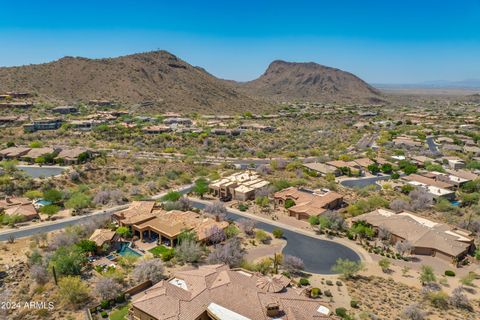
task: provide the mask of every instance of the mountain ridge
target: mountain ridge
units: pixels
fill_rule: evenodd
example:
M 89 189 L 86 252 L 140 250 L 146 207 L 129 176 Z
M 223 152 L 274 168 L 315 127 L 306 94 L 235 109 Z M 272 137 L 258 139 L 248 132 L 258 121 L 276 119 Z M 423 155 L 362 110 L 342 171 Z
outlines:
M 98 99 L 104 99 L 126 104 L 141 104 L 148 101 L 148 107 L 154 111 L 205 112 L 240 113 L 247 111 L 261 113 L 274 110 L 278 101 L 305 100 L 320 102 L 380 102 L 382 97 L 378 91 L 353 74 L 334 68 L 325 66 L 312 62 L 303 63 L 274 60 L 258 79 L 243 83 L 218 78 L 207 72 L 204 68 L 193 66 L 169 52 L 160 50 L 115 57 L 94 59 L 81 57 L 67 56 L 51 62 L 12 67 L 0 67 L 0 91 L 32 91 L 43 97 L 47 97 L 68 103 Z
M 237 84 L 242 91 L 252 95 L 276 99 L 316 100 L 320 100 L 324 102 L 346 101 L 350 102 L 357 101 L 368 101 L 374 103 L 382 101 L 382 97 L 380 92 L 355 75 L 337 68 L 326 66 L 313 62 L 290 62 L 282 60 L 273 60 L 269 65 L 264 73 L 258 78 L 254 80 Z

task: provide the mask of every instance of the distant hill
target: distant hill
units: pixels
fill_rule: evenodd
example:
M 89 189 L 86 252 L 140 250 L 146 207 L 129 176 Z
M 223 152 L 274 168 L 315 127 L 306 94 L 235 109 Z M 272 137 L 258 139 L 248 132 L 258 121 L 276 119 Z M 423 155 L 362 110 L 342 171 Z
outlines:
M 306 63 L 298 63 L 276 60 L 270 64 L 264 74 L 257 79 L 247 82 L 238 84 L 239 89 L 251 95 L 263 97 L 278 100 L 304 100 L 326 102 L 364 102 L 375 103 L 382 102 L 383 98 L 379 92 L 364 81 L 352 74 L 341 70 L 317 64 L 312 62 Z
M 170 53 L 165 51 L 153 51 L 114 58 L 98 59 L 91 59 L 75 57 L 65 57 L 56 61 L 43 64 L 0 68 L 0 92 L 9 91 L 30 91 L 35 92 L 41 96 L 62 100 L 66 102 L 85 101 L 93 99 L 106 99 L 124 103 L 133 104 L 148 102 L 149 108 L 153 111 L 167 111 L 217 113 L 263 112 L 271 108 L 270 104 L 253 99 L 239 92 L 231 85 L 215 77 L 198 67 L 194 67 Z
M 375 87 L 383 89 L 480 89 L 480 79 L 468 79 L 460 81 L 449 81 L 441 80 L 431 81 L 427 81 L 419 83 L 407 84 L 373 84 Z

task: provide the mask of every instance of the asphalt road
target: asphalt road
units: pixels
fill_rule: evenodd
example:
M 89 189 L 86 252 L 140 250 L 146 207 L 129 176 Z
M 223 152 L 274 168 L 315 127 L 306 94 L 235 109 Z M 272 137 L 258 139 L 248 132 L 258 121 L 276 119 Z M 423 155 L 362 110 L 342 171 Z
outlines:
M 359 255 L 351 249 L 341 244 L 331 241 L 323 240 L 285 229 L 279 228 L 284 231 L 284 237 L 288 242 L 282 253 L 297 256 L 303 260 L 305 265 L 305 271 L 308 272 L 323 274 L 333 274 L 331 268 L 335 263 L 338 258 L 360 261 Z M 262 229 L 270 233 L 277 226 L 256 220 L 256 228 Z M 245 217 L 239 215 L 228 209 L 227 219 L 235 221 L 241 219 L 245 219 Z M 190 199 L 194 207 L 201 209 L 205 207 L 206 204 Z
M 430 136 L 426 138 L 426 141 L 430 151 L 435 155 L 437 155 L 441 154 L 441 153 L 438 148 L 432 136 Z
M 374 184 L 378 181 L 383 180 L 387 180 L 391 178 L 390 175 L 386 175 L 388 176 L 377 176 L 364 178 L 356 179 L 344 180 L 339 183 L 343 185 L 343 186 L 351 188 L 362 188 L 366 186 Z
M 130 204 L 117 206 L 103 210 L 96 211 L 85 215 L 71 217 L 53 221 L 34 224 L 28 226 L 11 229 L 3 230 L 0 231 L 0 241 L 8 241 L 12 236 L 16 239 L 31 236 L 37 234 L 50 232 L 62 229 L 72 225 L 85 223 L 94 219 L 102 219 L 110 216 L 113 213 L 128 208 Z M 188 185 L 176 190 L 183 194 L 189 193 L 192 189 L 192 185 Z M 152 199 L 158 199 L 167 193 L 162 193 L 152 197 Z
M 305 271 L 314 273 L 327 274 L 332 274 L 331 268 L 338 258 L 353 260 L 360 260 L 359 255 L 351 249 L 341 244 L 331 241 L 320 239 L 289 230 L 281 228 L 284 232 L 284 237 L 288 242 L 282 253 L 296 256 L 302 259 L 305 265 Z M 28 237 L 40 233 L 50 232 L 61 229 L 71 225 L 84 223 L 92 219 L 108 217 L 114 212 L 127 208 L 128 204 L 108 209 L 104 211 L 98 211 L 90 214 L 63 219 L 61 220 L 32 225 L 27 227 L 7 230 L 0 233 L 0 241 L 7 241 L 12 235 L 16 238 Z M 277 226 L 260 221 L 256 221 L 256 228 L 271 232 Z M 227 219 L 235 221 L 245 217 L 228 210 Z M 204 208 L 206 204 L 191 199 L 193 206 L 200 209 Z M 178 191 L 182 193 L 188 193 L 193 187 L 187 186 Z M 159 198 L 164 195 L 160 194 L 152 198 Z

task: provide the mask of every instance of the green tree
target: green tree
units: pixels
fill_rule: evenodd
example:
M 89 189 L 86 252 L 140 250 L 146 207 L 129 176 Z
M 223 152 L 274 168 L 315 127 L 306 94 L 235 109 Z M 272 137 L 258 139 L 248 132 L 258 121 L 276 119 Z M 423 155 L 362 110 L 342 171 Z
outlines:
M 81 239 L 77 244 L 77 245 L 83 253 L 90 253 L 92 254 L 96 252 L 97 248 L 96 242 L 91 240 L 85 239 Z
M 204 194 L 208 192 L 208 181 L 204 178 L 200 178 L 195 181 L 194 189 L 193 187 L 193 192 L 202 198 L 203 198 Z
M 333 272 L 342 274 L 342 276 L 346 279 L 352 278 L 353 277 L 365 267 L 361 261 L 354 261 L 346 259 L 342 259 L 340 258 L 338 259 L 337 259 L 335 264 L 332 268 Z
M 377 164 L 374 163 L 369 165 L 368 166 L 367 168 L 370 173 L 375 175 L 376 174 L 380 172 L 380 169 Z
M 56 189 L 52 188 L 52 189 L 45 190 L 43 193 L 43 197 L 44 199 L 53 203 L 56 203 L 63 199 L 63 193 L 60 191 Z
M 431 266 L 426 265 L 422 265 L 421 267 L 421 271 L 419 279 L 422 285 L 424 285 L 428 283 L 436 282 L 436 277 Z
M 50 263 L 52 267 L 55 267 L 57 274 L 62 275 L 79 275 L 81 271 L 83 265 L 86 261 L 86 258 L 81 249 L 74 245 L 67 247 L 61 247 L 56 250 L 52 256 Z
M 312 227 L 318 225 L 319 223 L 319 217 L 317 216 L 310 216 L 308 219 L 308 221 Z
M 268 207 L 269 203 L 270 202 L 268 197 L 266 196 L 260 196 L 262 197 L 257 197 L 255 200 L 256 204 L 261 207 L 264 208 Z
M 176 191 L 170 191 L 161 198 L 161 200 L 165 202 L 168 201 L 174 202 L 179 200 L 181 197 L 182 196 L 180 192 Z
M 393 170 L 392 165 L 390 164 L 383 164 L 380 169 L 381 169 L 382 172 L 386 174 L 390 174 Z
M 37 190 L 32 190 L 25 192 L 24 195 L 27 198 L 31 200 L 38 199 L 43 197 L 43 193 L 41 191 Z
M 49 216 L 55 215 L 56 214 L 60 211 L 60 207 L 56 205 L 44 205 L 46 206 L 42 206 L 39 210 L 40 212 Z
M 361 243 L 364 238 L 370 238 L 374 235 L 374 231 L 371 226 L 362 221 L 359 221 L 354 224 L 350 230 L 350 232 L 358 237 Z
M 131 235 L 130 229 L 129 228 L 124 226 L 121 226 L 116 229 L 116 233 L 122 237 L 123 238 L 129 238 Z
M 91 197 L 81 192 L 75 192 L 65 203 L 65 207 L 76 210 L 78 210 L 86 208 L 91 204 Z

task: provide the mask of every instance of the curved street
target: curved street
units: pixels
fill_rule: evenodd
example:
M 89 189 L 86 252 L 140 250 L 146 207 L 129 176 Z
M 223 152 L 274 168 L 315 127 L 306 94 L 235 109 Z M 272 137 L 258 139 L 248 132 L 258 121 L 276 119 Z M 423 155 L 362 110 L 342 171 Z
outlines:
M 338 242 L 346 241 L 344 239 L 328 240 L 322 237 L 303 230 L 280 223 L 239 211 L 231 208 L 227 208 L 228 212 L 227 218 L 234 221 L 243 218 L 247 218 L 252 220 L 256 220 L 256 227 L 271 233 L 276 226 L 284 231 L 284 238 L 288 241 L 282 253 L 297 256 L 303 260 L 305 265 L 305 271 L 313 273 L 324 274 L 333 274 L 331 268 L 338 258 L 353 260 L 369 259 L 366 255 L 360 254 L 360 249 L 351 249 L 355 245 L 348 243 L 343 244 Z M 93 219 L 106 217 L 117 211 L 127 208 L 129 204 L 98 211 L 85 215 L 72 217 L 60 220 L 41 223 L 19 228 L 0 231 L 0 241 L 7 241 L 10 237 L 17 238 L 28 237 L 36 234 L 50 232 L 61 229 L 71 225 L 84 223 Z M 202 209 L 210 202 L 193 198 L 189 198 L 193 206 L 197 208 Z M 187 185 L 176 190 L 182 193 L 187 193 L 191 191 L 192 185 Z M 158 200 L 164 193 L 151 197 Z
M 228 213 L 226 218 L 235 221 L 244 218 L 256 220 L 256 227 L 271 233 L 276 226 L 284 231 L 284 238 L 288 241 L 282 253 L 297 256 L 303 260 L 305 265 L 305 271 L 320 274 L 335 274 L 331 270 L 337 259 L 340 258 L 357 261 L 361 259 L 360 255 L 348 246 L 334 241 L 324 239 L 299 229 L 285 225 L 281 223 L 241 212 L 227 207 Z M 204 209 L 208 201 L 199 200 L 194 198 L 189 198 L 195 208 Z

